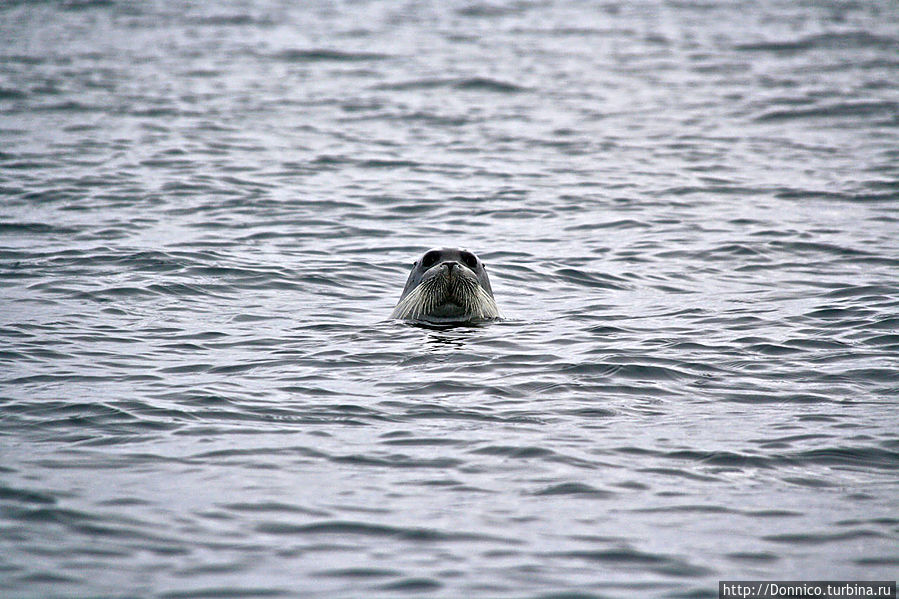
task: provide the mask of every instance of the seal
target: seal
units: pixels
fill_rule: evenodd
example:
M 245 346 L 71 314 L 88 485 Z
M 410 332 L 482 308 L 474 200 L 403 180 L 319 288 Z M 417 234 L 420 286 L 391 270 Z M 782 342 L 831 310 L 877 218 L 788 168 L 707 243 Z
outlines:
M 494 298 L 485 265 L 472 251 L 456 248 L 429 249 L 413 266 L 399 301 L 392 314 L 392 318 L 441 324 L 450 323 L 481 322 L 501 318 Z

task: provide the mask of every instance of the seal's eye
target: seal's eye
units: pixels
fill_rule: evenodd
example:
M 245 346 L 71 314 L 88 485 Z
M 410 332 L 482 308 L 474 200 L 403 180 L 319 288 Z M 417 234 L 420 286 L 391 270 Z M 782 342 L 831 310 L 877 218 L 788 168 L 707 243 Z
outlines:
M 464 250 L 461 254 L 462 260 L 467 267 L 473 270 L 475 269 L 478 263 L 477 257 L 473 254 Z
M 423 268 L 429 268 L 437 262 L 439 258 L 438 252 L 430 251 L 424 255 L 422 259 L 421 264 Z

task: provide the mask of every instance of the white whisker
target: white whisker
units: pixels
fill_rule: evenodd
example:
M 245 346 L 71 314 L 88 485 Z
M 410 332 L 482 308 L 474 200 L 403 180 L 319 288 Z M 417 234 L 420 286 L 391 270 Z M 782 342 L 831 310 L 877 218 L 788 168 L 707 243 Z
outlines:
M 491 293 L 482 286 L 477 274 L 472 270 L 460 264 L 455 271 L 442 267 L 434 267 L 425 272 L 420 281 L 401 298 L 391 314 L 391 318 L 407 320 L 420 320 L 434 322 L 457 322 L 491 320 L 502 317 Z

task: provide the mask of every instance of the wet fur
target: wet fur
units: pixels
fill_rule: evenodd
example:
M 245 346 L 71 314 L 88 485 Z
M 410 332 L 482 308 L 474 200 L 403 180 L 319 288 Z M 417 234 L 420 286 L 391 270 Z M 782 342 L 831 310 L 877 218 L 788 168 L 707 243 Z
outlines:
M 455 322 L 484 321 L 499 318 L 500 314 L 492 293 L 482 287 L 476 274 L 464 265 L 457 263 L 453 266 L 455 271 L 451 275 L 444 262 L 432 267 L 423 275 L 420 283 L 400 300 L 392 314 L 392 318 L 433 322 Z

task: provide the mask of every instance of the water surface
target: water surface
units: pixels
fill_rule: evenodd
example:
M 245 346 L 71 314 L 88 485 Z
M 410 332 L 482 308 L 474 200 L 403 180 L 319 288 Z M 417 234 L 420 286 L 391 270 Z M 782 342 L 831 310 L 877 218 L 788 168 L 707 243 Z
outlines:
M 718 579 L 895 579 L 899 560 L 899 423 L 895 404 L 899 391 L 899 12 L 893 2 L 446 2 L 259 2 L 5 2 L 0 9 L 0 495 L 0 586 L 14 597 L 716 597 Z M 432 246 L 468 246 L 485 260 L 505 321 L 485 326 L 430 330 L 388 320 L 413 261 Z

